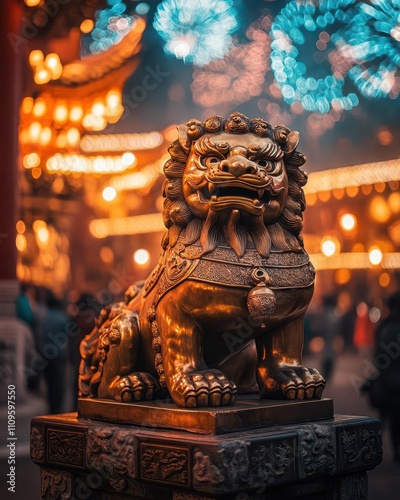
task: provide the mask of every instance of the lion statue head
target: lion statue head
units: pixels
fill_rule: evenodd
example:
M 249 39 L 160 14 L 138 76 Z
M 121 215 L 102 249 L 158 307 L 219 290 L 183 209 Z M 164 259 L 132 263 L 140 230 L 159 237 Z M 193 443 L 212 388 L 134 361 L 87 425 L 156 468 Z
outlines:
M 268 257 L 272 247 L 279 251 L 301 251 L 303 244 L 301 234 L 303 224 L 302 213 L 305 208 L 305 199 L 302 187 L 306 184 L 307 176 L 300 168 L 306 161 L 305 156 L 296 150 L 300 134 L 282 125 L 273 127 L 262 118 L 250 119 L 236 111 L 226 119 L 213 115 L 202 122 L 194 119 L 178 127 L 178 138 L 169 148 L 170 158 L 164 165 L 165 180 L 162 192 L 165 198 L 163 216 L 168 231 L 163 241 L 163 247 L 174 246 L 184 229 L 183 245 L 189 245 L 200 239 L 202 256 L 210 252 L 217 246 L 221 232 L 238 257 L 243 256 L 251 238 L 260 255 Z

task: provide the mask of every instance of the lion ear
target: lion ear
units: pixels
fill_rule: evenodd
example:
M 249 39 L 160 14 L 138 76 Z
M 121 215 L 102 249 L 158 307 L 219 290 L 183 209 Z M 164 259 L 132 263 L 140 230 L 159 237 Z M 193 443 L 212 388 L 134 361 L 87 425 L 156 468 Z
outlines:
M 299 142 L 300 135 L 299 132 L 295 131 L 291 131 L 288 135 L 287 137 L 288 139 L 284 149 L 284 157 L 286 158 L 291 156 L 296 148 Z
M 190 140 L 187 134 L 188 127 L 185 125 L 180 125 L 177 127 L 178 133 L 178 140 L 180 145 L 187 155 L 189 153 L 190 147 Z

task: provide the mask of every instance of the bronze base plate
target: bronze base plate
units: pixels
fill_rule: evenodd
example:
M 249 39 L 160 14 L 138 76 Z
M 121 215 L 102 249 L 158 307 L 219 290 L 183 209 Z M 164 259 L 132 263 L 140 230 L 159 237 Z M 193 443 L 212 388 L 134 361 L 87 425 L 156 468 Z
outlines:
M 84 398 L 78 399 L 78 417 L 145 427 L 183 430 L 194 433 L 201 434 L 216 435 L 277 425 L 301 423 L 325 419 L 333 418 L 333 400 L 329 398 L 317 400 L 277 401 L 259 399 L 258 395 L 246 395 L 238 398 L 234 406 L 218 408 L 209 407 L 192 409 L 179 407 L 171 400 L 159 400 L 150 402 L 122 403 L 109 400 Z

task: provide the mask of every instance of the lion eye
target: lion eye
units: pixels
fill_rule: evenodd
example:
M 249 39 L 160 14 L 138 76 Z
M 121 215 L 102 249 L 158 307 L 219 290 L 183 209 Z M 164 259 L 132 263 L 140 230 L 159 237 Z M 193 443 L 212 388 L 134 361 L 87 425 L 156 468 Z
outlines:
M 274 162 L 270 160 L 266 159 L 260 159 L 255 162 L 259 165 L 259 166 L 266 170 L 266 172 L 271 173 L 278 173 L 280 169 L 281 163 L 282 162 Z
M 221 161 L 221 158 L 219 158 L 215 156 L 211 156 L 207 157 L 202 157 L 201 160 L 202 165 L 209 167 L 218 163 Z

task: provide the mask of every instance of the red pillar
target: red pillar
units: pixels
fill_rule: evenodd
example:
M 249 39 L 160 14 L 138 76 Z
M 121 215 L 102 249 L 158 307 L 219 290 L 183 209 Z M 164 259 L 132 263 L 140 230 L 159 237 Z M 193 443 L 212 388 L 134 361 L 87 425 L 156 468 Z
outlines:
M 19 63 L 21 56 L 10 41 L 10 36 L 19 34 L 21 15 L 21 9 L 16 0 L 4 0 L 0 17 L 0 39 L 1 53 L 0 94 L 1 107 L 0 122 L 0 280 L 16 280 L 16 267 L 17 253 L 15 243 L 15 227 L 17 216 L 18 174 L 17 169 L 18 135 L 19 107 L 21 80 Z M 20 44 L 19 51 L 24 50 Z

